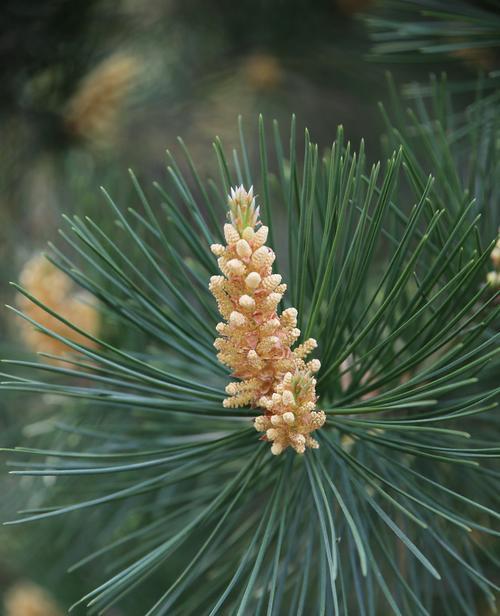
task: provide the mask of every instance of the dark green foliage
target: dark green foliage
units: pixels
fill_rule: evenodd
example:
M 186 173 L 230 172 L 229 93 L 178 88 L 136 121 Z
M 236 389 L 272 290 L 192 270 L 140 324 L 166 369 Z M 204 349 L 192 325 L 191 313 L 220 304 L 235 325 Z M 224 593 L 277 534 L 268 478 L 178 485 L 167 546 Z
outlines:
M 478 101 L 471 111 L 477 122 L 451 124 L 443 96 L 429 112 L 420 101 L 411 124 L 389 124 L 389 139 L 394 151 L 383 164 L 370 165 L 363 142 L 356 149 L 344 139 L 342 127 L 331 150 L 322 154 L 306 132 L 303 152 L 298 152 L 295 119 L 285 138 L 275 122 L 271 137 L 259 121 L 260 168 L 252 169 L 242 129 L 240 150 L 228 156 L 218 140 L 214 146 L 219 168 L 219 180 L 202 180 L 181 141 L 182 162 L 168 155 L 168 186 L 149 198 L 131 173 L 138 203 L 125 213 L 104 190 L 109 216 L 116 219 L 116 233 L 105 232 L 89 218 L 71 218 L 62 234 L 70 250 L 52 249 L 51 260 L 99 300 L 104 317 L 140 334 L 140 344 L 94 339 L 99 350 L 61 338 L 74 353 L 58 363 L 12 362 L 19 370 L 1 388 L 74 398 L 70 421 L 60 425 L 47 448 L 17 450 L 15 474 L 57 478 L 43 506 L 26 511 L 14 524 L 60 518 L 68 533 L 87 537 L 74 566 L 99 568 L 101 583 L 81 600 L 93 614 L 147 587 L 147 614 L 475 614 L 478 589 L 491 604 L 498 589 L 489 577 L 498 562 L 490 543 L 498 534 L 498 420 L 496 415 L 498 348 L 494 326 L 498 311 L 497 297 L 484 281 L 495 236 L 492 217 L 482 228 L 477 215 L 494 216 L 497 191 L 492 174 L 498 167 L 498 116 L 485 118 Z M 228 187 L 241 183 L 256 186 L 264 222 L 272 227 L 278 255 L 276 268 L 289 284 L 286 300 L 298 308 L 303 336 L 314 336 L 320 344 L 319 407 L 327 412 L 327 424 L 319 433 L 321 448 L 300 457 L 290 451 L 276 459 L 251 427 L 252 409 L 223 409 L 228 372 L 216 359 L 213 345 L 218 312 L 206 286 L 217 267 L 208 245 L 220 239 Z M 460 159 L 468 139 L 479 145 L 465 168 Z
M 499 68 L 500 26 L 500 2 L 493 0 L 387 0 L 380 3 L 382 9 L 379 16 L 366 17 L 368 25 L 373 29 L 373 39 L 377 42 L 372 52 L 377 55 L 387 55 L 397 62 L 415 61 L 420 62 L 427 62 L 432 59 L 454 56 L 458 59 L 489 60 L 493 67 Z

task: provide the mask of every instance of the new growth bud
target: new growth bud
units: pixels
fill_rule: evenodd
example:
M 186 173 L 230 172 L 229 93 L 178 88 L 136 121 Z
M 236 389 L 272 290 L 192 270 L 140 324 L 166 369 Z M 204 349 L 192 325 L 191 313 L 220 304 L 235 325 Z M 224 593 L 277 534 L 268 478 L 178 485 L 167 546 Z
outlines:
M 272 273 L 272 265 L 275 259 L 274 252 L 267 246 L 268 228 L 260 225 L 259 214 L 252 187 L 248 192 L 241 186 L 231 190 L 228 200 L 230 222 L 224 226 L 224 235 L 227 245 L 213 244 L 210 249 L 217 258 L 223 276 L 212 276 L 209 287 L 216 300 L 224 321 L 216 326 L 219 335 L 214 344 L 220 361 L 232 369 L 234 375 L 242 380 L 227 384 L 226 391 L 229 397 L 224 400 L 224 408 L 236 408 L 244 406 L 261 407 L 265 413 L 255 418 L 254 425 L 257 431 L 264 433 L 263 439 L 272 442 L 271 452 L 277 456 L 290 447 L 298 453 L 304 453 L 305 449 L 318 447 L 318 443 L 309 434 L 322 426 L 325 420 L 325 413 L 316 410 L 316 382 L 312 375 L 320 369 L 320 360 L 313 359 L 306 363 L 304 359 L 317 345 L 315 339 L 309 339 L 294 349 L 292 347 L 301 334 L 296 326 L 298 314 L 296 308 L 288 308 L 278 315 L 278 306 L 286 290 L 280 275 Z

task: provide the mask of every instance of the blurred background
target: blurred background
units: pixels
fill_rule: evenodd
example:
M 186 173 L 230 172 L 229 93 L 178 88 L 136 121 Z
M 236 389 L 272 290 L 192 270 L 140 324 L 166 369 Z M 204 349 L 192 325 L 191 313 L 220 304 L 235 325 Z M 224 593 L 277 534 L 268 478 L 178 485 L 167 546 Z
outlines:
M 318 145 L 327 147 L 335 137 L 337 125 L 343 123 L 348 138 L 356 144 L 363 136 L 371 160 L 380 157 L 383 122 L 375 103 L 389 99 L 384 74 L 390 68 L 397 84 L 427 78 L 429 65 L 373 57 L 369 20 L 384 15 L 391 3 L 362 0 L 241 0 L 237 4 L 228 0 L 83 0 L 3 0 L 0 9 L 0 303 L 20 304 L 9 281 L 19 279 L 56 308 L 65 301 L 65 311 L 79 311 L 91 332 L 99 329 L 92 307 L 82 302 L 72 305 L 65 283 L 45 266 L 38 256 L 49 240 L 57 240 L 62 213 L 88 215 L 98 220 L 105 205 L 98 187 L 103 184 L 123 208 L 132 198 L 127 172 L 130 166 L 146 185 L 166 175 L 166 148 L 176 149 L 176 137 L 181 134 L 203 175 L 213 171 L 212 140 L 218 134 L 228 149 L 238 141 L 238 115 L 253 130 L 261 112 L 269 126 L 274 117 L 286 128 L 295 112 L 299 127 L 307 126 Z M 84 592 L 90 582 L 78 573 L 61 578 L 68 529 L 54 527 L 47 542 L 47 525 L 0 530 L 0 594 L 8 616 L 57 616 Z M 11 447 L 44 433 L 57 406 L 47 397 L 16 397 L 0 394 L 0 446 Z M 57 352 L 40 345 L 8 310 L 0 310 L 0 356 L 25 357 L 34 350 Z M 13 519 L 19 507 L 36 506 L 29 479 L 11 481 L 2 470 L 0 482 L 0 519 Z M 450 74 L 472 75 L 489 57 L 479 54 L 435 60 L 432 70 L 447 69 Z M 84 536 L 72 529 L 72 541 L 85 541 Z

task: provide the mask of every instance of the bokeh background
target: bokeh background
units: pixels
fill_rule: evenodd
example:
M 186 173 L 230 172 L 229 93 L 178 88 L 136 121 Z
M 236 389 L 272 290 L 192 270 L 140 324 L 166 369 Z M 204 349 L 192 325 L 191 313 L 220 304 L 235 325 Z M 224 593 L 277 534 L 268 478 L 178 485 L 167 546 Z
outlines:
M 385 4 L 363 0 L 241 0 L 237 3 L 226 0 L 45 0 L 3 0 L 0 7 L 0 302 L 16 306 L 19 301 L 9 281 L 31 276 L 36 281 L 41 267 L 37 257 L 48 241 L 56 241 L 62 213 L 88 215 L 97 220 L 106 214 L 99 186 L 103 184 L 123 208 L 133 199 L 127 169 L 131 166 L 147 187 L 155 178 L 161 182 L 166 173 L 166 148 L 177 149 L 176 137 L 181 134 L 203 175 L 215 170 L 211 142 L 217 134 L 229 149 L 238 140 L 238 115 L 249 129 L 255 126 L 261 112 L 268 123 L 275 117 L 286 127 L 293 112 L 300 127 L 308 126 L 314 140 L 326 148 L 335 137 L 338 124 L 343 124 L 348 138 L 355 143 L 364 137 L 370 159 L 377 159 L 382 153 L 383 122 L 375 103 L 389 98 L 384 73 L 390 68 L 398 85 L 427 77 L 429 65 L 375 59 L 371 53 L 372 43 L 365 15 L 384 15 Z M 85 541 L 84 530 L 66 529 L 62 520 L 53 526 L 15 527 L 0 531 L 0 594 L 12 616 L 38 616 L 33 606 L 47 604 L 42 616 L 58 616 L 90 586 L 91 571 L 62 577 L 68 542 Z M 60 403 L 41 396 L 32 398 L 1 394 L 0 403 L 0 446 L 7 447 L 28 443 L 50 428 L 52 416 Z M 37 505 L 30 481 L 11 480 L 3 471 L 0 480 L 0 519 L 13 519 L 18 508 Z M 0 356 L 27 357 L 34 347 L 12 312 L 0 310 Z M 478 68 L 457 58 L 434 64 L 436 73 L 445 68 L 452 74 L 472 73 Z M 48 298 L 66 297 L 59 278 L 49 278 L 38 290 Z M 21 611 L 13 613 L 12 606 L 16 601 Z

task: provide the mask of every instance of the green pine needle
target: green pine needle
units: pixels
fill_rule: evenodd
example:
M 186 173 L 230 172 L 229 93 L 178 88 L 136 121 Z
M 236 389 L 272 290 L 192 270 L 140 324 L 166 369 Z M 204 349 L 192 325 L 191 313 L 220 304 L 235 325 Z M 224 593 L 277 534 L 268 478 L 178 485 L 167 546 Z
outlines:
M 56 520 L 70 534 L 90 532 L 71 569 L 98 570 L 100 583 L 78 602 L 97 614 L 137 592 L 147 596 L 148 614 L 417 614 L 473 612 L 471 596 L 480 590 L 491 603 L 498 588 L 489 574 L 498 560 L 488 541 L 498 535 L 498 392 L 497 296 L 484 282 L 495 237 L 493 204 L 498 196 L 493 173 L 498 167 L 498 113 L 486 123 L 479 100 L 470 112 L 477 121 L 447 126 L 448 105 L 434 98 L 435 116 L 428 115 L 421 100 L 405 125 L 386 119 L 392 151 L 384 163 L 369 164 L 364 142 L 355 150 L 340 130 L 331 150 L 322 153 L 306 132 L 304 152 L 298 152 L 295 118 L 285 143 L 275 122 L 271 150 L 263 118 L 258 121 L 259 162 L 253 166 L 240 119 L 240 150 L 227 155 L 219 139 L 214 145 L 220 180 L 202 180 L 184 143 L 179 140 L 182 164 L 168 151 L 168 186 L 155 185 L 156 197 L 149 196 L 134 174 L 130 173 L 138 204 L 125 212 L 103 191 L 113 231 L 87 218 L 66 218 L 61 235 L 67 247 L 52 249 L 49 259 L 98 300 L 104 325 L 101 336 L 90 335 L 16 284 L 16 290 L 88 341 L 79 343 L 54 332 L 13 308 L 20 317 L 69 348 L 70 356 L 40 355 L 40 361 L 5 361 L 14 370 L 0 388 L 68 398 L 71 421 L 61 421 L 45 444 L 15 449 L 11 465 L 15 475 L 57 478 L 41 506 L 26 511 L 10 524 Z M 221 237 L 227 188 L 236 182 L 254 183 L 293 305 L 298 306 L 303 334 L 317 338 L 322 366 L 318 380 L 319 406 L 329 414 L 316 451 L 273 458 L 250 425 L 253 409 L 224 409 L 222 403 L 229 374 L 217 360 L 213 345 L 217 313 L 207 285 L 217 266 L 208 245 Z M 106 322 L 138 333 L 140 345 L 125 345 L 106 339 Z M 472 152 L 466 172 L 459 162 L 464 151 Z

